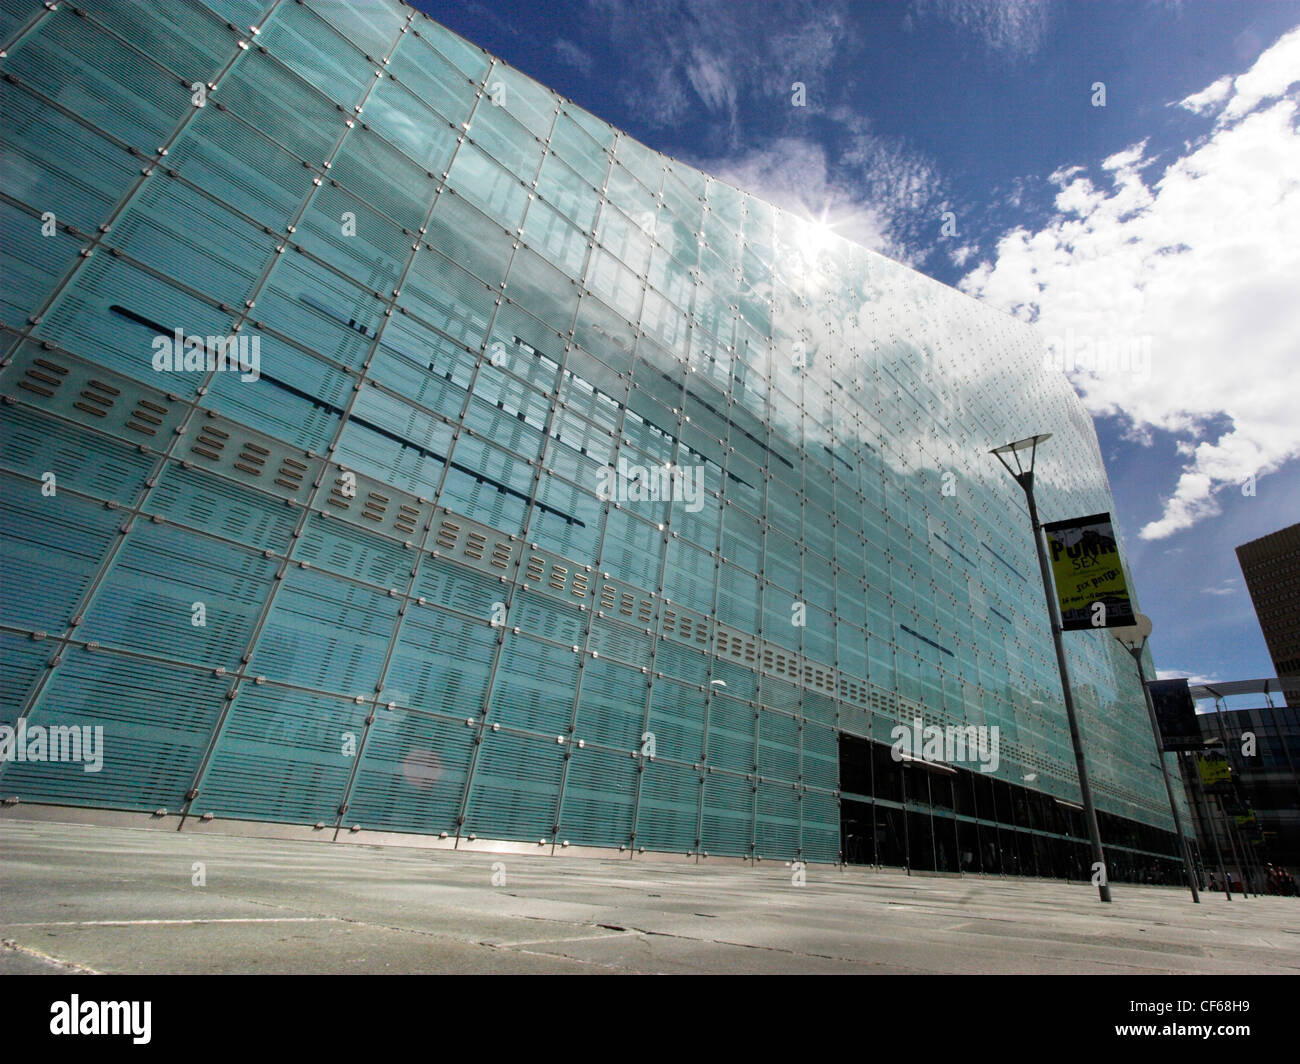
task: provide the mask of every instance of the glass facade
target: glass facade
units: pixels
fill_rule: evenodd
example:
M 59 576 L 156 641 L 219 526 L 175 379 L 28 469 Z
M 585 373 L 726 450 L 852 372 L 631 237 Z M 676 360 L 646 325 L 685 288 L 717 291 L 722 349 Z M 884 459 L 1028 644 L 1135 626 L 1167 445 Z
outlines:
M 648 148 L 398 2 L 81 0 L 78 7 L 3 0 L 2 318 L 3 723 L 103 727 L 103 770 L 31 759 L 0 764 L 0 795 L 38 802 L 485 840 L 821 862 L 841 859 L 1059 874 L 1081 847 L 1076 776 L 1023 495 L 987 450 L 1038 431 L 1055 433 L 1039 457 L 1038 499 L 1045 521 L 1112 508 L 1093 425 L 1064 377 L 1046 370 L 1031 330 L 957 292 Z M 1066 635 L 1095 794 L 1114 866 L 1170 868 L 1171 820 L 1131 659 L 1102 631 Z M 892 727 L 917 720 L 1000 729 L 997 772 L 903 766 L 888 755 Z
M 1193 779 L 1190 796 L 1196 830 L 1203 858 L 1216 853 L 1223 856 L 1225 866 L 1254 889 L 1268 890 L 1263 868 L 1270 863 L 1292 871 L 1300 870 L 1300 707 L 1271 705 L 1252 708 L 1230 708 L 1218 700 L 1213 711 L 1196 715 L 1202 736 L 1226 758 L 1232 773 L 1230 780 L 1216 786 L 1201 786 Z

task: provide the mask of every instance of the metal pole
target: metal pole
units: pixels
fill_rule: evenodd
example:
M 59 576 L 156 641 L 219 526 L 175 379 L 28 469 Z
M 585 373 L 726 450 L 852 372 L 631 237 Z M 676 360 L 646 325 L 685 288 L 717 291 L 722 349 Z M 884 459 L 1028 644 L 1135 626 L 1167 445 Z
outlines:
M 1193 763 L 1194 800 L 1197 799 L 1198 817 L 1205 826 L 1205 832 L 1211 839 L 1218 867 L 1223 880 L 1225 895 L 1228 901 L 1232 901 L 1230 886 L 1223 863 L 1222 855 L 1215 825 L 1210 818 L 1208 799 L 1204 792 L 1200 782 L 1199 768 Z M 1200 812 L 1202 806 L 1205 811 L 1202 819 Z
M 1262 896 L 1266 891 L 1267 880 L 1259 861 L 1259 854 L 1254 841 L 1251 837 L 1248 825 L 1236 824 L 1237 838 L 1242 849 L 1243 857 L 1250 872 L 1250 886 L 1256 897 Z M 1243 807 L 1249 809 L 1253 814 L 1253 805 L 1247 805 L 1243 803 Z
M 1283 720 L 1279 723 L 1278 708 L 1286 709 L 1291 707 L 1274 707 L 1267 689 L 1264 694 L 1273 723 L 1287 763 L 1289 776 L 1296 785 L 1298 791 L 1300 788 L 1300 774 L 1297 774 L 1290 750 L 1286 740 L 1282 725 L 1284 723 L 1289 726 L 1289 721 L 1285 721 L 1285 713 L 1283 716 Z
M 1252 850 L 1249 839 L 1242 825 L 1238 824 L 1234 814 L 1233 818 L 1233 828 L 1242 856 L 1242 861 L 1246 868 L 1246 878 L 1243 883 L 1258 897 L 1262 895 L 1258 885 L 1258 878 L 1256 872 L 1255 855 Z M 1240 791 L 1237 797 L 1240 801 Z
M 1284 725 L 1289 728 L 1291 722 L 1287 719 L 1286 712 L 1290 707 L 1276 707 L 1272 702 L 1266 683 L 1264 693 L 1267 706 L 1267 714 L 1271 719 L 1286 761 L 1288 778 L 1294 783 L 1298 791 L 1300 791 L 1300 774 L 1298 774 L 1285 736 Z M 1265 840 L 1263 848 L 1266 856 L 1271 856 L 1271 850 Z M 1267 772 L 1262 764 L 1260 773 L 1263 777 Z M 1266 711 L 1260 710 L 1261 721 Z M 1258 823 L 1262 839 L 1262 823 Z
M 1219 814 L 1224 823 L 1225 832 L 1234 861 L 1242 873 L 1242 888 L 1241 893 L 1244 899 L 1248 899 L 1249 895 L 1245 881 L 1245 867 L 1241 858 L 1238 854 L 1232 822 L 1226 813 L 1221 796 L 1215 794 L 1215 803 L 1218 808 Z
M 1266 889 L 1267 879 L 1260 863 L 1258 851 L 1246 827 L 1237 823 L 1234 816 L 1234 823 L 1238 841 L 1242 849 L 1243 859 L 1248 867 L 1250 878 L 1249 882 L 1256 896 L 1261 896 Z M 1243 800 L 1242 805 L 1254 814 L 1254 805 L 1247 805 Z M 1241 800 L 1240 787 L 1237 792 L 1237 798 Z
M 1099 897 L 1102 902 L 1111 902 L 1111 895 L 1100 835 L 1087 772 L 1084 750 L 1076 715 L 1062 637 L 1062 630 L 1058 621 L 1051 577 L 1033 490 L 1033 474 L 1031 470 L 1016 477 L 1026 495 L 1030 519 L 1041 572 L 1049 618 L 1062 686 L 1065 709 L 1075 756 L 1082 801 L 1092 849 L 1094 870 L 1100 865 L 1102 872 L 1102 881 L 1099 885 Z
M 1141 658 L 1144 646 L 1129 647 L 1137 669 L 1145 703 L 1153 731 L 1158 759 L 1177 835 L 1179 841 L 1193 901 L 1198 904 L 1200 899 L 1186 839 L 1182 829 L 1181 819 L 1176 803 L 1165 760 L 1157 721 L 1149 690 L 1146 685 Z
M 1221 796 L 1216 801 L 1224 823 L 1225 829 L 1234 859 L 1241 873 L 1242 895 L 1245 900 L 1250 898 L 1249 879 L 1249 873 L 1243 841 L 1240 854 L 1238 850 L 1239 833 L 1236 826 L 1235 819 L 1227 814 Z M 1216 695 L 1215 702 L 1215 712 L 1216 722 L 1223 748 L 1223 754 L 1232 772 L 1239 778 L 1240 774 L 1234 763 L 1236 759 L 1232 753 L 1224 720 L 1224 708 L 1222 698 Z M 1240 796 L 1236 781 L 1232 780 L 1234 799 L 1239 802 Z
M 907 806 L 907 762 L 900 762 L 900 774 L 902 801 L 902 811 L 905 867 L 907 875 L 911 875 L 910 828 Z
M 1199 833 L 1194 822 L 1194 838 L 1188 845 L 1188 849 L 1191 853 L 1198 886 L 1200 886 L 1199 872 L 1205 870 L 1204 856 L 1201 852 L 1199 844 Z M 1184 767 L 1184 760 L 1180 755 L 1177 759 L 1179 766 L 1180 779 L 1184 781 L 1184 792 L 1186 795 L 1186 783 L 1183 777 Z M 1194 821 L 1199 820 L 1199 812 L 1195 811 L 1193 802 L 1193 811 Z

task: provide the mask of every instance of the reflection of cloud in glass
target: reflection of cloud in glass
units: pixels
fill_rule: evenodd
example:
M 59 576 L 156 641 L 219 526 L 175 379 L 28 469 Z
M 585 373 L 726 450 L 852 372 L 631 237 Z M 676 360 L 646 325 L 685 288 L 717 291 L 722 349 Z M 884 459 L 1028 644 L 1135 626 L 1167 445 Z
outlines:
M 430 750 L 412 749 L 402 761 L 402 775 L 412 787 L 423 790 L 433 786 L 442 776 L 442 762 L 438 754 Z

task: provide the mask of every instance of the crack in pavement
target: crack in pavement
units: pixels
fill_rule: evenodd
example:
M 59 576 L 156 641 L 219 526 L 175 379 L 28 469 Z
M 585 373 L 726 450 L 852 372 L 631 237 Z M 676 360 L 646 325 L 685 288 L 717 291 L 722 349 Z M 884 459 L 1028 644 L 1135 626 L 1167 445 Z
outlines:
M 30 947 L 22 945 L 11 939 L 7 939 L 0 942 L 0 948 L 31 957 L 56 967 L 66 969 L 73 973 L 89 975 L 100 975 L 104 973 L 85 965 L 55 957 Z

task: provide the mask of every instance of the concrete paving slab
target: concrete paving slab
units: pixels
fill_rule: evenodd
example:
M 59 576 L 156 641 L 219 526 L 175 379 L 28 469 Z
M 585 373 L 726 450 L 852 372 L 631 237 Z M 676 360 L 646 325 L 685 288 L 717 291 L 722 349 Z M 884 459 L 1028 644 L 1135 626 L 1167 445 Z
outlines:
M 1090 887 L 1050 880 L 911 876 L 892 870 L 811 866 L 801 887 L 778 862 L 754 866 L 487 853 L 176 832 L 0 817 L 0 966 L 0 973 L 58 973 L 80 968 L 119 973 L 363 972 L 410 973 L 983 973 L 1300 973 L 1300 899 L 1206 897 L 1198 907 L 1183 890 L 1114 885 L 1115 903 L 1103 907 Z

